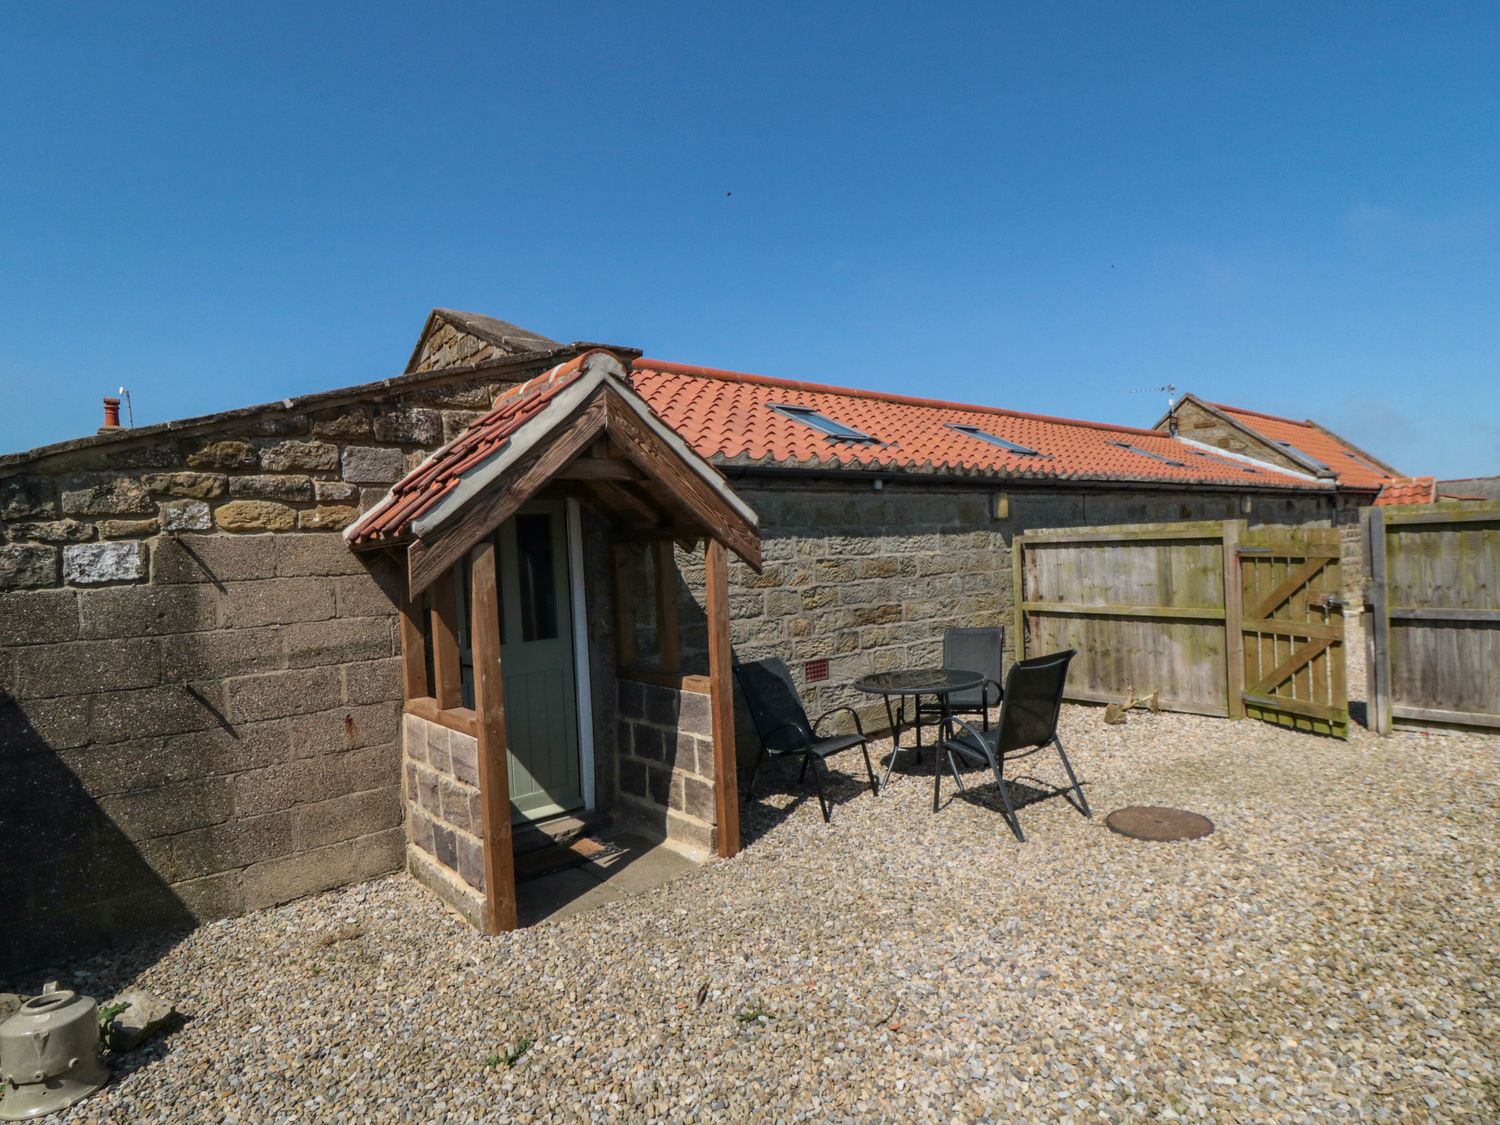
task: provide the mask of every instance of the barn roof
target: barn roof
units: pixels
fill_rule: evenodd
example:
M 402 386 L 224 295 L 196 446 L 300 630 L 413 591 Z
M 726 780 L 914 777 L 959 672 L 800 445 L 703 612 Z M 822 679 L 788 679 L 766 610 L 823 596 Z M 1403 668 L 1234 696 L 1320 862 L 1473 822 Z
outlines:
M 1152 430 L 775 378 L 643 358 L 633 363 L 632 383 L 654 412 L 705 458 L 721 466 L 912 471 L 969 476 L 1142 482 L 1244 488 L 1326 489 L 1332 486 L 1258 462 L 1221 453 Z M 807 410 L 862 435 L 829 434 Z
M 1315 471 L 1320 465 L 1331 471 L 1342 487 L 1360 489 L 1378 489 L 1401 474 L 1326 428 L 1310 420 L 1297 420 L 1224 404 L 1206 403 L 1238 424 L 1280 447 L 1295 459 L 1307 464 Z

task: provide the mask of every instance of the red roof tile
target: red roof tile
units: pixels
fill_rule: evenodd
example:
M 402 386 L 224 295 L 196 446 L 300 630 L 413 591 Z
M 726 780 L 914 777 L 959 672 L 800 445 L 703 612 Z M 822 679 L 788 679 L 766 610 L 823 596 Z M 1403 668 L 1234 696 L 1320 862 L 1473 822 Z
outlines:
M 576 380 L 591 350 L 506 391 L 496 400 L 491 410 L 393 486 L 386 500 L 365 514 L 344 533 L 350 545 L 364 546 L 401 539 L 414 521 L 433 507 L 444 495 L 458 485 L 463 474 L 496 453 L 519 428 L 539 413 L 561 390 Z
M 1101 479 L 1298 488 L 1318 487 L 1305 479 L 1203 450 L 1156 431 L 751 375 L 642 358 L 634 362 L 632 384 L 658 415 L 704 457 L 719 463 L 764 463 L 792 467 L 853 466 L 1060 479 Z M 777 405 L 810 407 L 877 440 L 869 443 L 840 440 L 772 408 Z M 1008 441 L 1039 451 L 1040 457 L 1012 452 L 950 426 L 973 426 Z M 1128 445 L 1157 456 L 1151 458 L 1119 446 Z
M 1325 465 L 1334 472 L 1341 486 L 1360 489 L 1376 489 L 1396 476 L 1368 458 L 1357 449 L 1333 434 L 1310 421 L 1299 421 L 1213 402 L 1214 407 L 1228 415 L 1235 421 L 1276 443 L 1288 443 L 1294 451 Z
M 1425 477 L 1397 478 L 1389 480 L 1382 488 L 1373 503 L 1378 506 L 1433 503 L 1436 499 L 1436 479 L 1432 476 Z

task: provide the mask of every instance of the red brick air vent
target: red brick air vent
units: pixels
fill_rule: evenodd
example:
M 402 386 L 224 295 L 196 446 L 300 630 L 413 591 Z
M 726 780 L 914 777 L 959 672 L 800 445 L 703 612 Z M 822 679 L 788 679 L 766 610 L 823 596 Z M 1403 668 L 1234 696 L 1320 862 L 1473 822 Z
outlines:
M 829 679 L 829 659 L 824 658 L 804 662 L 804 681 L 809 684 L 825 682 Z

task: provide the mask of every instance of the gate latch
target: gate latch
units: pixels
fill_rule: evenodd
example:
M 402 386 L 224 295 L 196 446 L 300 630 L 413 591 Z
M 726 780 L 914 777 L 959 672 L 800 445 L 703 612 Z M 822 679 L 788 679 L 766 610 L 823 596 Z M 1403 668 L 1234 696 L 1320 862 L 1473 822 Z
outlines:
M 1330 610 L 1341 610 L 1346 606 L 1345 600 L 1340 595 L 1332 593 L 1325 593 L 1309 600 L 1308 606 L 1322 610 L 1326 622 Z

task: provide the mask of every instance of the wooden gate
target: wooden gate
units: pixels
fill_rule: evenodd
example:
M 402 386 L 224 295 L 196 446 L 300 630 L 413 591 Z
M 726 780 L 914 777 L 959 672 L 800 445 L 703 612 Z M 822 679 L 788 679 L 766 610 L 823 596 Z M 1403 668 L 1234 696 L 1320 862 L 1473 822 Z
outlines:
M 1068 699 L 1107 703 L 1150 698 L 1164 709 L 1238 718 L 1248 716 L 1298 729 L 1348 737 L 1338 531 L 1329 528 L 1267 527 L 1250 530 L 1244 520 L 1032 531 L 1013 539 L 1017 658 L 1070 648 L 1078 650 L 1067 683 Z
M 1437 723 L 1500 729 L 1500 503 L 1479 504 L 1444 504 L 1380 507 L 1368 509 L 1366 551 L 1366 629 L 1373 729 L 1388 734 L 1397 722 Z
M 1239 694 L 1245 716 L 1289 727 L 1344 738 L 1348 737 L 1348 706 L 1345 673 L 1344 628 L 1339 532 L 1330 528 L 1265 527 L 1242 532 L 1233 555 L 1238 573 L 1239 621 L 1241 667 L 1233 677 L 1242 685 Z

